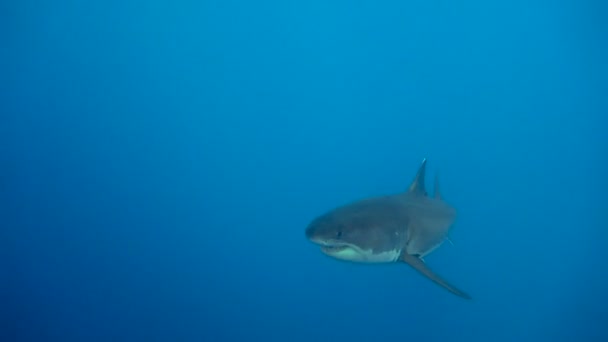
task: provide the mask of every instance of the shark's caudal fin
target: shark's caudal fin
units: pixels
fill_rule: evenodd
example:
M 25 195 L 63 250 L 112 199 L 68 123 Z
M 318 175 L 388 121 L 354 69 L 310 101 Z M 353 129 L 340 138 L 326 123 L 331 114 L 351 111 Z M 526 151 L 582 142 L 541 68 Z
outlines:
M 434 282 L 439 285 L 456 295 L 463 298 L 468 299 L 472 299 L 468 294 L 460 290 L 453 286 L 431 271 L 421 259 L 416 256 L 403 253 L 401 257 L 402 261 L 408 264 Z
M 426 196 L 427 194 L 425 187 L 425 174 L 426 162 L 426 158 L 424 158 L 415 177 L 413 181 L 408 189 L 408 192 L 413 193 L 419 195 Z

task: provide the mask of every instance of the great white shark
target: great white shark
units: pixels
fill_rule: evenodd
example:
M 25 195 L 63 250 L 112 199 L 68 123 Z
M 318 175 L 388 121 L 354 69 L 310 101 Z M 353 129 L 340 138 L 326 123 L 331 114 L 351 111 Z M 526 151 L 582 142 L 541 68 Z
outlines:
M 472 299 L 468 294 L 452 285 L 433 272 L 422 259 L 448 239 L 448 233 L 456 217 L 456 210 L 444 201 L 439 191 L 438 181 L 436 176 L 433 197 L 428 196 L 425 186 L 425 177 L 426 159 L 423 160 L 414 179 L 407 190 L 400 193 L 363 199 L 334 209 L 314 219 L 307 227 L 305 232 L 307 239 L 320 246 L 321 251 L 327 255 L 337 259 L 361 263 L 388 263 L 403 262 L 408 264 L 425 276 L 450 292 L 463 298 Z

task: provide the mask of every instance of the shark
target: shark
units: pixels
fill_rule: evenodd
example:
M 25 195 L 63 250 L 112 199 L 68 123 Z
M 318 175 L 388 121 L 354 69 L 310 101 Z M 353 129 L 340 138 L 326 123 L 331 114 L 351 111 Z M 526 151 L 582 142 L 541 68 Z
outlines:
M 470 295 L 454 286 L 435 273 L 428 267 L 423 258 L 440 246 L 447 240 L 449 241 L 448 233 L 456 218 L 456 210 L 444 201 L 439 190 L 438 176 L 435 177 L 434 192 L 432 197 L 428 195 L 425 186 L 426 157 L 424 158 L 413 180 L 407 189 L 398 193 L 361 199 L 331 210 L 313 219 L 304 231 L 307 239 L 319 246 L 323 253 L 335 259 L 358 263 L 406 263 L 433 282 L 459 297 L 471 299 Z

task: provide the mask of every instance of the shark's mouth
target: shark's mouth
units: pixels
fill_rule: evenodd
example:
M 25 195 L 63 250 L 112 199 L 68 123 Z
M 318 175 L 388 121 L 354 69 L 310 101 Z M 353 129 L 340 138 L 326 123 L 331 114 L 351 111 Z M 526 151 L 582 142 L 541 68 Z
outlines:
M 346 251 L 350 249 L 350 250 L 357 249 L 349 244 L 342 241 L 330 240 L 315 239 L 311 239 L 312 242 L 320 246 L 321 251 L 326 254 L 330 255 L 334 255 L 339 254 Z
M 335 253 L 340 252 L 344 250 L 349 247 L 346 245 L 322 245 L 321 248 L 322 251 L 326 253 Z

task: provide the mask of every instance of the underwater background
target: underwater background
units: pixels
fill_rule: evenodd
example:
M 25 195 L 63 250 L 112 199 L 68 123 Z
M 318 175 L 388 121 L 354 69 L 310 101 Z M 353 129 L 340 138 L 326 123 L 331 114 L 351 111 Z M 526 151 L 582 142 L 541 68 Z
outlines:
M 608 199 L 606 132 L 608 127 L 608 6 L 603 1 L 362 1 L 358 0 L 258 1 L 21 1 L 0 3 L 0 341 L 608 341 Z M 448 242 L 424 259 L 433 270 L 474 297 L 464 301 L 429 281 L 405 264 L 365 265 L 337 261 L 326 256 L 303 236 L 308 223 L 323 212 L 360 198 L 405 191 L 424 157 L 428 159 L 427 187 L 438 173 L 444 198 L 459 211 Z

